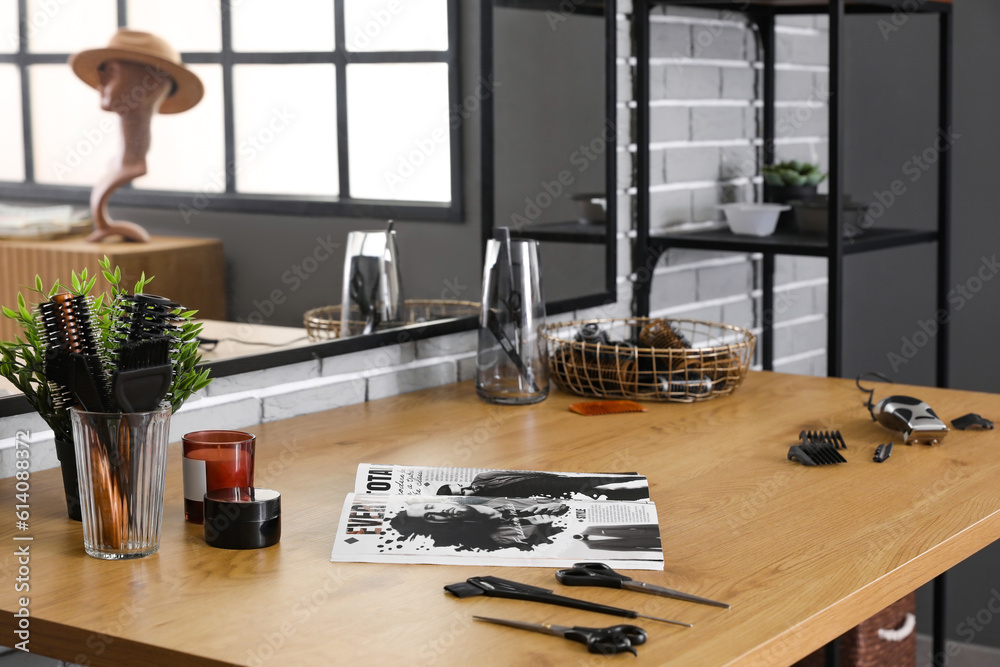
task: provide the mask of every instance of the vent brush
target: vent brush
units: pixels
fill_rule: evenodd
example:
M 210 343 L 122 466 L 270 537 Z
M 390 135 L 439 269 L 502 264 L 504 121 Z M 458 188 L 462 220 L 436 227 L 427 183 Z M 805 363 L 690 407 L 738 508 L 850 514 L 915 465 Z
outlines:
M 120 315 L 115 331 L 117 342 L 116 372 L 113 383 L 113 395 L 124 410 L 134 412 L 155 410 L 167 395 L 173 375 L 171 357 L 174 341 L 180 330 L 175 323 L 180 319 L 172 314 L 179 305 L 160 296 L 141 294 L 127 295 L 122 293 L 115 301 Z

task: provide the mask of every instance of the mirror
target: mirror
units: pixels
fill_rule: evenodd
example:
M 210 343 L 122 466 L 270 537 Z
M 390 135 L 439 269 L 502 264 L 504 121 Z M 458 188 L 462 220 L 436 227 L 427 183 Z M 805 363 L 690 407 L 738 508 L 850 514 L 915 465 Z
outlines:
M 405 299 L 471 303 L 479 301 L 483 245 L 494 224 L 511 224 L 515 212 L 528 220 L 516 233 L 540 240 L 549 315 L 614 299 L 614 206 L 607 211 L 605 225 L 598 222 L 591 202 L 588 224 L 579 224 L 583 204 L 573 196 L 614 193 L 614 137 L 588 150 L 600 159 L 573 152 L 603 136 L 616 111 L 605 92 L 614 88 L 613 54 L 605 48 L 614 32 L 614 2 L 573 3 L 577 10 L 563 17 L 558 2 L 485 1 L 449 3 L 460 10 L 459 25 L 462 212 L 458 221 L 396 221 Z M 221 340 L 215 352 L 207 353 L 215 375 L 222 376 L 475 328 L 477 319 L 460 311 L 425 313 L 402 327 L 344 339 L 311 341 L 304 336 L 303 313 L 339 303 L 347 236 L 350 231 L 385 229 L 385 218 L 364 219 L 309 215 L 305 204 L 301 215 L 203 210 L 185 220 L 173 203 L 141 208 L 124 199 L 127 205 L 111 206 L 120 218 L 139 221 L 154 235 L 221 238 L 227 254 L 227 302 L 231 322 L 218 323 L 206 333 Z M 572 179 L 533 220 L 525 210 L 525 196 L 544 204 L 562 171 L 571 170 Z M 22 397 L 0 399 L 0 416 L 30 410 Z M 533 68 L 545 73 L 524 81 L 533 70 L 510 56 L 520 49 L 531 55 Z M 546 10 L 561 16 L 555 31 L 546 20 Z M 572 132 L 561 133 L 560 117 L 572 120 Z M 563 82 L 554 96 L 544 84 L 546 80 Z M 487 85 L 496 57 L 495 88 Z M 251 340 L 262 345 L 238 346 L 233 341 Z
M 538 239 L 543 284 L 550 314 L 615 300 L 616 158 L 615 129 L 615 0 L 570 3 L 494 0 L 484 22 L 484 71 L 490 72 L 497 85 L 484 118 L 484 161 L 492 171 L 491 178 L 484 177 L 484 189 L 492 185 L 484 213 L 484 235 L 497 226 L 508 226 L 515 237 Z

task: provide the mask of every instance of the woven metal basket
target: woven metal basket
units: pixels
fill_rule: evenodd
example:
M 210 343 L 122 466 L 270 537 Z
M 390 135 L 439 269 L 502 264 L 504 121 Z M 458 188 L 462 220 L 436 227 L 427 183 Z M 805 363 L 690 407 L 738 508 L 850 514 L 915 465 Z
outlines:
M 750 366 L 756 342 L 756 336 L 745 328 L 696 320 L 649 318 L 615 318 L 571 321 L 543 326 L 539 332 L 546 345 L 550 376 L 561 389 L 585 396 L 604 398 L 624 398 L 655 401 L 694 402 L 729 394 L 742 383 Z
M 480 307 L 479 303 L 466 301 L 444 300 L 406 300 L 404 303 L 403 318 L 400 322 L 386 323 L 386 326 L 398 326 L 451 318 L 479 315 Z M 339 338 L 342 309 L 340 305 L 312 308 L 304 314 L 304 323 L 309 339 L 313 341 Z M 351 320 L 361 328 L 364 324 L 359 315 Z
M 916 632 L 900 632 L 900 628 L 912 628 L 915 619 L 908 620 L 906 616 L 915 614 L 916 604 L 916 593 L 911 593 L 868 619 L 839 638 L 840 662 L 841 667 L 913 667 L 916 663 Z M 825 667 L 825 649 L 820 649 L 797 663 L 792 667 Z

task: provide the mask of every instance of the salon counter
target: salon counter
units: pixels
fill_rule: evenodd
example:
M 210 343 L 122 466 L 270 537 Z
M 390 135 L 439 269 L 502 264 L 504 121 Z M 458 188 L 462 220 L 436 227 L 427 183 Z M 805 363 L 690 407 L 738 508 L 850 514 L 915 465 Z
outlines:
M 526 665 L 603 664 L 610 660 L 561 639 L 472 621 L 473 614 L 528 621 L 603 627 L 623 619 L 552 606 L 492 598 L 454 599 L 441 587 L 484 573 L 555 589 L 561 593 L 695 624 L 691 630 L 639 619 L 651 636 L 631 665 L 787 665 L 801 658 L 1000 537 L 1000 436 L 997 431 L 953 431 L 937 446 L 897 446 L 887 463 L 872 463 L 874 447 L 893 436 L 871 420 L 851 380 L 753 373 L 733 395 L 697 404 L 647 404 L 647 412 L 582 418 L 566 409 L 581 398 L 556 391 L 543 403 L 525 407 L 497 407 L 480 402 L 467 382 L 252 427 L 258 438 L 256 483 L 283 493 L 283 534 L 279 545 L 262 550 L 226 551 L 205 546 L 200 527 L 184 523 L 179 443 L 170 446 L 162 546 L 156 555 L 134 561 L 104 562 L 84 555 L 80 526 L 66 518 L 58 469 L 31 473 L 28 530 L 15 526 L 15 479 L 0 480 L 0 497 L 6 505 L 0 536 L 7 546 L 0 557 L 4 643 L 13 644 L 19 598 L 27 597 L 31 651 L 86 665 L 317 665 L 344 664 L 435 665 Z M 560 587 L 549 568 L 507 568 L 330 563 L 329 557 L 342 506 L 360 462 L 577 471 L 637 471 L 649 477 L 663 536 L 665 571 L 632 572 L 637 579 L 732 603 L 730 611 L 625 591 Z M 808 469 L 785 458 L 801 429 L 841 429 L 848 446 L 846 464 Z M 910 393 L 927 401 L 947 421 L 970 412 L 1000 418 L 1000 395 L 893 385 L 891 393 Z M 28 572 L 19 575 L 31 588 L 17 593 L 19 546 L 29 547 Z M 878 385 L 876 400 L 889 393 L 889 385 Z

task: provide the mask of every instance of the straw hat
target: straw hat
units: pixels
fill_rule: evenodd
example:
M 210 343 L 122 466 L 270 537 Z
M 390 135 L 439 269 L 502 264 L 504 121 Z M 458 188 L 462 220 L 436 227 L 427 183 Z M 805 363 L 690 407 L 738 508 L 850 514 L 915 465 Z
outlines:
M 179 53 L 160 37 L 149 33 L 122 28 L 111 38 L 107 47 L 82 51 L 71 56 L 69 62 L 75 74 L 86 83 L 96 89 L 99 84 L 99 66 L 109 60 L 117 59 L 137 62 L 154 67 L 170 76 L 176 86 L 158 110 L 163 114 L 177 113 L 190 109 L 200 101 L 204 92 L 203 84 L 197 76 L 183 65 Z

